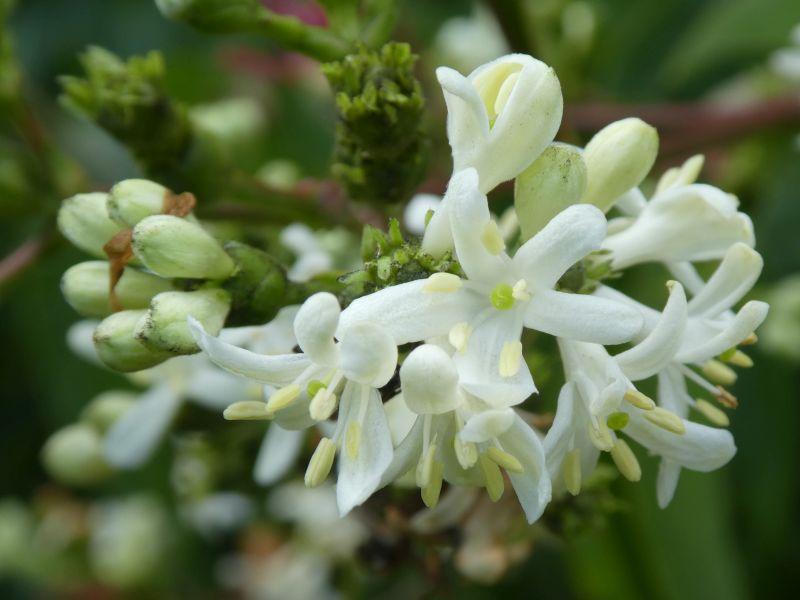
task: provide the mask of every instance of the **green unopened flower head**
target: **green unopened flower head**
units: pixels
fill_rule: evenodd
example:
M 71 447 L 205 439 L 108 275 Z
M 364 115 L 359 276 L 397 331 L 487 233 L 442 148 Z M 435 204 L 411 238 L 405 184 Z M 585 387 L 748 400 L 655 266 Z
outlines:
M 601 210 L 608 211 L 619 196 L 642 182 L 650 170 L 657 156 L 659 140 L 655 128 L 637 118 L 627 118 L 610 124 L 598 132 L 589 142 L 584 149 L 583 156 L 588 172 L 587 186 L 581 201 L 597 205 Z
M 123 390 L 109 390 L 95 397 L 83 410 L 81 414 L 81 421 L 88 424 L 98 431 L 104 433 L 130 408 L 137 402 L 137 396 L 135 393 Z
M 163 277 L 176 278 L 224 279 L 231 275 L 234 269 L 234 262 L 223 249 L 219 242 L 199 225 L 176 216 L 166 215 L 158 215 L 146 218 L 138 223 L 133 231 L 132 245 L 135 256 L 150 270 Z
M 61 290 L 67 302 L 80 314 L 87 317 L 105 317 L 112 313 L 109 297 L 109 263 L 105 261 L 86 261 L 70 267 L 64 274 L 61 281 Z M 143 272 L 132 267 L 126 267 L 115 288 L 115 293 L 123 309 L 140 309 L 147 308 L 151 300 L 156 294 L 173 289 L 171 281 Z
M 204 31 L 215 32 L 226 32 L 237 31 L 255 24 L 258 16 L 263 8 L 258 0 L 156 0 L 156 5 L 163 15 L 169 18 L 185 22 Z
M 99 432 L 88 424 L 78 423 L 66 427 L 53 434 L 44 445 L 42 452 L 42 461 L 49 474 L 57 480 L 68 485 L 83 487 L 90 486 L 100 482 L 111 474 L 111 469 L 103 457 L 102 438 Z
M 166 212 L 165 207 L 167 197 L 172 193 L 167 188 L 155 182 L 143 179 L 128 179 L 120 182 L 113 186 L 108 196 L 107 203 L 108 215 L 122 226 L 132 227 L 144 218 Z
M 138 371 L 152 367 L 162 362 L 171 356 L 169 353 L 153 350 L 145 346 L 133 334 L 139 322 L 145 315 L 146 310 L 125 310 L 113 314 L 104 319 L 95 330 L 93 337 L 96 352 L 103 363 L 112 369 L 124 372 Z
M 154 297 L 144 318 L 139 322 L 134 334 L 143 344 L 157 352 L 167 352 L 173 355 L 193 354 L 200 351 L 189 329 L 187 320 L 188 316 L 192 316 L 202 323 L 206 331 L 213 335 L 217 335 L 223 326 L 231 305 L 230 293 L 216 287 L 188 292 L 165 292 Z
M 59 229 L 64 236 L 74 245 L 87 253 L 97 257 L 105 257 L 103 247 L 122 227 L 110 218 L 106 209 L 107 193 L 94 193 L 78 194 L 63 201 L 59 211 L 57 220 Z
M 540 230 L 557 214 L 572 204 L 579 202 L 585 191 L 587 182 L 587 169 L 579 149 L 568 144 L 554 143 L 547 147 L 541 155 L 515 179 L 515 208 L 519 221 L 523 240 L 527 240 Z

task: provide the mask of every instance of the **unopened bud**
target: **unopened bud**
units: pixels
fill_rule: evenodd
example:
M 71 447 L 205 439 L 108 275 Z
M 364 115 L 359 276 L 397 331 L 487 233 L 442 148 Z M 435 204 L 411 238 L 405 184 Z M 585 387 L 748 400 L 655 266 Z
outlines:
M 159 184 L 145 179 L 128 179 L 115 184 L 110 191 L 107 201 L 107 209 L 110 217 L 121 225 L 127 227 L 132 227 L 144 218 L 164 213 L 166 194 L 171 194 L 170 190 Z
M 112 313 L 109 297 L 109 263 L 102 261 L 87 261 L 73 266 L 66 271 L 61 279 L 61 290 L 68 304 L 80 314 L 87 317 L 103 317 Z M 115 287 L 116 296 L 123 309 L 145 309 L 156 294 L 173 289 L 170 281 L 148 273 L 143 272 L 131 267 L 126 267 Z
M 122 228 L 109 217 L 106 207 L 107 193 L 97 193 L 78 194 L 63 201 L 59 211 L 57 220 L 59 229 L 64 236 L 75 246 L 93 256 L 104 258 L 105 254 L 103 246 Z
M 97 354 L 104 364 L 117 371 L 128 372 L 143 370 L 154 366 L 169 358 L 170 354 L 164 352 L 151 350 L 145 346 L 134 336 L 134 332 L 139 322 L 147 312 L 143 310 L 127 310 L 112 314 L 102 321 L 95 330 L 93 338 Z
M 83 410 L 81 414 L 81 421 L 90 425 L 101 433 L 105 432 L 130 408 L 137 402 L 137 395 L 132 392 L 121 390 L 111 390 L 102 393 L 94 398 Z
M 182 21 L 203 31 L 219 33 L 232 32 L 251 27 L 258 19 L 260 13 L 263 9 L 259 0 L 156 0 L 156 5 L 163 15 L 171 19 Z
M 219 242 L 199 225 L 179 217 L 168 215 L 158 215 L 149 217 L 139 222 L 133 230 L 132 246 L 134 254 L 148 269 L 163 277 L 174 278 L 225 279 L 234 271 L 234 262 L 223 249 Z
M 111 474 L 111 469 L 103 458 L 102 439 L 98 431 L 86 424 L 78 423 L 66 427 L 53 434 L 47 441 L 42 450 L 42 461 L 49 474 L 57 480 L 68 485 L 83 487 L 92 485 L 101 481 Z
M 139 323 L 134 333 L 137 339 L 149 348 L 174 355 L 192 354 L 200 351 L 188 326 L 187 318 L 191 316 L 198 320 L 210 335 L 217 335 L 224 325 L 230 306 L 230 295 L 218 287 L 187 292 L 166 292 L 159 294 L 152 299 L 149 309 Z
M 587 169 L 587 186 L 581 202 L 593 204 L 607 212 L 620 195 L 641 183 L 651 169 L 657 155 L 659 142 L 657 133 L 654 128 L 638 118 L 628 118 L 612 123 L 601 130 L 589 141 L 584 150 L 583 156 Z
M 514 192 L 515 209 L 519 220 L 523 240 L 527 240 L 540 230 L 556 215 L 567 207 L 580 201 L 584 193 L 587 182 L 587 169 L 579 149 L 564 143 L 554 143 L 549 146 L 537 159 L 516 178 Z

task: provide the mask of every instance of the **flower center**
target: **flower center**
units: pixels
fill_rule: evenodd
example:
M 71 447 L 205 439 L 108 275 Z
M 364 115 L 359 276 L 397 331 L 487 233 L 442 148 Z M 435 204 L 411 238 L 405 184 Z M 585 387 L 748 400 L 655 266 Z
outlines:
M 509 310 L 514 307 L 515 301 L 527 301 L 531 299 L 531 294 L 527 289 L 527 282 L 523 279 L 519 279 L 513 286 L 506 283 L 502 283 L 495 286 L 490 294 L 490 300 L 492 305 L 499 310 Z

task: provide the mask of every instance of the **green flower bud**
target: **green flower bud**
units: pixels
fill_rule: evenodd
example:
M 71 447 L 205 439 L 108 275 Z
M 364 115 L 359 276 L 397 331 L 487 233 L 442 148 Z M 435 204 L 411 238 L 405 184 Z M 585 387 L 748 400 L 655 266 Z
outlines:
M 192 354 L 200 351 L 189 329 L 187 320 L 188 316 L 192 316 L 202 323 L 205 329 L 212 335 L 216 335 L 223 328 L 231 303 L 230 293 L 216 287 L 189 292 L 164 292 L 154 297 L 146 314 L 137 326 L 134 334 L 143 344 L 157 352 L 168 352 L 174 355 Z
M 515 208 L 520 225 L 523 241 L 529 239 L 545 226 L 552 218 L 567 207 L 580 201 L 587 185 L 587 168 L 579 149 L 563 143 L 554 143 L 547 147 L 541 155 L 515 179 Z
M 642 182 L 654 164 L 657 155 L 659 142 L 657 130 L 638 118 L 627 118 L 610 124 L 598 132 L 589 142 L 584 149 L 583 158 L 588 170 L 588 182 L 581 202 L 593 204 L 607 212 L 619 196 Z
M 101 361 L 109 367 L 117 371 L 128 372 L 143 370 L 159 364 L 171 356 L 169 353 L 152 350 L 143 345 L 134 335 L 134 330 L 147 311 L 141 310 L 125 310 L 111 315 L 102 321 L 95 330 L 93 337 L 96 351 Z
M 109 298 L 109 263 L 102 261 L 87 261 L 72 266 L 64 274 L 61 281 L 61 290 L 67 302 L 80 314 L 87 317 L 105 317 L 112 313 Z M 147 308 L 151 300 L 156 294 L 173 289 L 171 281 L 143 272 L 131 267 L 126 267 L 121 278 L 115 288 L 118 300 L 124 309 L 140 309 Z
M 144 218 L 163 213 L 165 205 L 165 198 L 171 191 L 155 182 L 143 179 L 129 179 L 120 182 L 113 186 L 107 198 L 107 210 L 110 217 L 121 225 L 127 227 L 132 227 Z
M 137 395 L 132 392 L 121 390 L 109 390 L 95 397 L 83 410 L 81 414 L 81 421 L 88 424 L 101 433 L 105 433 L 137 400 Z
M 109 218 L 106 206 L 107 193 L 96 193 L 78 194 L 63 201 L 57 217 L 58 226 L 63 235 L 74 245 L 87 253 L 97 257 L 105 258 L 103 247 L 122 227 Z
M 99 432 L 87 424 L 79 423 L 65 427 L 53 434 L 47 441 L 42 450 L 42 460 L 45 468 L 52 477 L 65 484 L 82 487 L 90 486 L 100 482 L 113 472 L 103 457 L 102 438 Z
M 263 9 L 259 0 L 156 0 L 156 4 L 160 12 L 168 18 L 185 22 L 204 31 L 220 33 L 225 32 L 233 32 L 249 27 L 256 22 Z
M 234 262 L 225 252 L 219 242 L 199 225 L 171 215 L 159 215 L 146 218 L 137 224 L 133 231 L 132 247 L 135 255 L 148 269 L 163 277 L 180 278 L 224 279 L 231 275 L 234 269 Z

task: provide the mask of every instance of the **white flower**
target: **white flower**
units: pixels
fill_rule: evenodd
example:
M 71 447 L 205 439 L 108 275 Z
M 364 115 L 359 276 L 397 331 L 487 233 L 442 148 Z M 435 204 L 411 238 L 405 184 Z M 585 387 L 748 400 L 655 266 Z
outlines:
M 207 334 L 196 320 L 190 319 L 190 326 L 199 345 L 216 364 L 236 374 L 273 386 L 282 386 L 270 395 L 266 403 L 256 402 L 237 403 L 226 408 L 225 417 L 236 419 L 259 419 L 274 418 L 285 429 L 302 429 L 329 418 L 339 406 L 335 432 L 331 438 L 323 438 L 310 462 L 305 478 L 309 485 L 319 485 L 327 476 L 338 449 L 340 457 L 337 494 L 340 511 L 344 514 L 368 498 L 377 486 L 392 457 L 391 437 L 378 389 L 387 383 L 394 373 L 397 360 L 397 348 L 390 334 L 374 323 L 363 321 L 342 329 L 338 344 L 333 336 L 339 325 L 340 307 L 335 297 L 328 293 L 318 293 L 306 300 L 297 313 L 294 322 L 294 332 L 302 353 L 267 356 L 240 348 Z M 341 402 L 336 397 L 342 385 Z
M 644 206 L 635 220 L 622 230 L 609 235 L 603 243 L 603 248 L 611 251 L 614 268 L 621 269 L 639 263 L 651 261 L 671 262 L 708 260 L 721 258 L 733 243 L 742 242 L 754 246 L 754 239 L 752 223 L 748 216 L 738 211 L 738 200 L 732 195 L 707 184 L 691 184 L 686 186 L 671 187 L 657 194 Z
M 424 234 L 429 211 L 435 211 L 440 205 L 443 199 L 439 196 L 434 194 L 417 194 L 410 199 L 403 212 L 403 224 L 408 231 L 416 235 L 420 235 Z
M 458 484 L 471 483 L 485 486 L 492 500 L 497 501 L 503 493 L 504 484 L 500 468 L 505 469 L 524 509 L 529 522 L 539 519 L 550 498 L 551 485 L 545 466 L 544 452 L 538 436 L 512 409 L 497 405 L 490 405 L 476 398 L 460 387 L 457 370 L 450 356 L 440 347 L 425 343 L 411 352 L 401 367 L 402 399 L 417 417 L 411 430 L 397 449 L 393 463 L 384 475 L 384 483 L 389 483 L 407 472 L 416 465 L 416 481 L 426 505 L 433 506 L 438 502 L 442 479 Z
M 290 281 L 304 282 L 321 273 L 331 270 L 333 266 L 333 262 L 331 256 L 322 246 L 310 228 L 300 223 L 293 223 L 282 230 L 280 236 L 281 243 L 296 255 L 295 261 L 289 269 L 287 275 Z
M 439 272 L 426 279 L 393 286 L 356 300 L 343 312 L 340 326 L 345 327 L 362 320 L 381 322 L 399 344 L 424 340 L 446 334 L 457 351 L 454 358 L 459 370 L 461 386 L 472 394 L 487 401 L 510 405 L 521 402 L 536 390 L 523 357 L 520 339 L 523 326 L 557 336 L 606 344 L 622 343 L 631 339 L 641 329 L 642 319 L 639 311 L 614 301 L 603 301 L 593 296 L 561 292 L 553 289 L 558 280 L 569 267 L 599 246 L 605 234 L 606 223 L 601 211 L 591 205 L 574 205 L 553 218 L 546 227 L 522 246 L 511 259 L 505 252 L 503 239 L 489 213 L 486 196 L 477 189 L 477 173 L 470 168 L 455 175 L 448 191 L 453 201 L 451 220 L 457 256 L 467 279 Z

